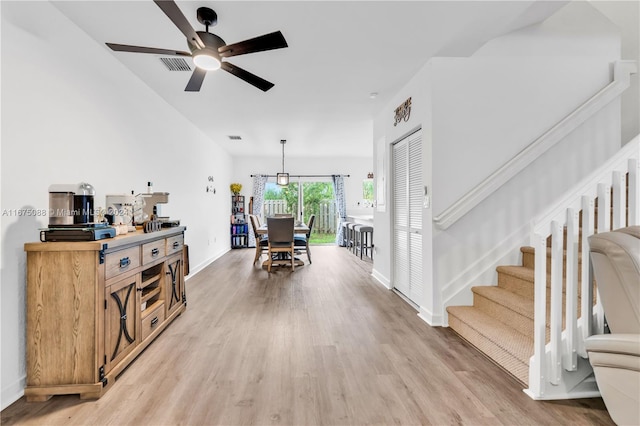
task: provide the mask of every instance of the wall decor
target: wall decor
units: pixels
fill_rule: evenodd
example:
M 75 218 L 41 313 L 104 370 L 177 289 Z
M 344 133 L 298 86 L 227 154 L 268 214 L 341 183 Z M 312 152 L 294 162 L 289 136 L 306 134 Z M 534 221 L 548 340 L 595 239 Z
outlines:
M 394 126 L 397 126 L 397 124 L 404 120 L 406 122 L 409 120 L 411 111 L 411 96 L 408 99 L 395 109 L 395 117 Z

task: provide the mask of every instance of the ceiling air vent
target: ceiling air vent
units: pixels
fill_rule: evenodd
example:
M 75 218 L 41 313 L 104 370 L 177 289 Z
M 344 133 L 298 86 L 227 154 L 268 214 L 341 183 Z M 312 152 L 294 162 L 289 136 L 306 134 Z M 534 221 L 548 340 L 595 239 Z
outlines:
M 242 139 L 241 136 L 234 135 L 230 135 L 228 136 L 230 140 L 240 140 Z
M 182 58 L 160 58 L 160 59 L 169 71 L 191 71 L 189 64 Z

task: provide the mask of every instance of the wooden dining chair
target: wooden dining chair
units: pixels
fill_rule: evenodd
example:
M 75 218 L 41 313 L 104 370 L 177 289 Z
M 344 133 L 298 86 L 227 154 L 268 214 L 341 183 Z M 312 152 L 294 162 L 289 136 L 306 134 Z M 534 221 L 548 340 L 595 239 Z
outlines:
M 271 268 L 274 264 L 279 265 L 285 265 L 290 264 L 292 271 L 295 269 L 294 248 L 294 219 L 291 217 L 287 218 L 267 218 L 268 240 L 268 272 L 271 272 Z
M 249 215 L 250 220 L 254 234 L 256 243 L 256 251 L 253 264 L 255 264 L 258 260 L 261 257 L 262 253 L 268 253 L 268 235 L 261 235 L 256 231 L 259 227 L 259 220 L 257 216 L 253 215 Z
M 306 234 L 294 234 L 294 246 L 296 250 L 302 252 L 306 252 L 308 260 L 310 264 L 312 263 L 309 245 L 309 242 L 313 226 L 315 219 L 315 215 L 311 215 L 307 225 L 309 229 Z

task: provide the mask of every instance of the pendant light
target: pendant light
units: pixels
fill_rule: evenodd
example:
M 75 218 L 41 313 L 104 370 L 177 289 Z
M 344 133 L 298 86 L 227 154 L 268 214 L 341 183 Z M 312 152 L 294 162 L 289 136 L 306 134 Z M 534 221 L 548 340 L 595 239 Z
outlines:
M 284 145 L 286 144 L 286 140 L 281 140 L 280 142 L 282 146 L 282 173 L 277 173 L 276 177 L 277 179 L 277 184 L 281 186 L 287 186 L 289 183 L 289 174 L 285 173 L 284 164 Z

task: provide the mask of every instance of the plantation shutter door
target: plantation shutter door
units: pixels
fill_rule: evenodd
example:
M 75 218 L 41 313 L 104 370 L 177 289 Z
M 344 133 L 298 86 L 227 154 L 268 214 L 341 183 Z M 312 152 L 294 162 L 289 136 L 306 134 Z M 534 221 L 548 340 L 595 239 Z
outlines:
M 423 195 L 424 187 L 422 177 L 422 152 L 421 135 L 418 131 L 409 138 L 408 158 L 409 168 L 408 172 L 409 186 L 409 228 L 408 232 L 410 256 L 410 293 L 409 298 L 417 304 L 422 300 L 423 289 L 422 268 L 422 215 Z
M 395 288 L 403 294 L 408 297 L 410 293 L 408 229 L 409 220 L 408 179 L 408 148 L 406 140 L 402 140 L 393 146 L 393 164 L 394 168 L 393 179 L 393 215 L 394 225 L 393 229 L 394 249 L 394 266 L 393 270 L 394 278 L 393 283 Z
M 422 156 L 421 133 L 418 131 L 400 141 L 393 146 L 393 199 L 394 235 L 393 240 L 394 254 L 393 281 L 394 287 L 411 301 L 419 305 L 423 292 L 422 269 L 422 204 L 424 187 L 422 181 Z

